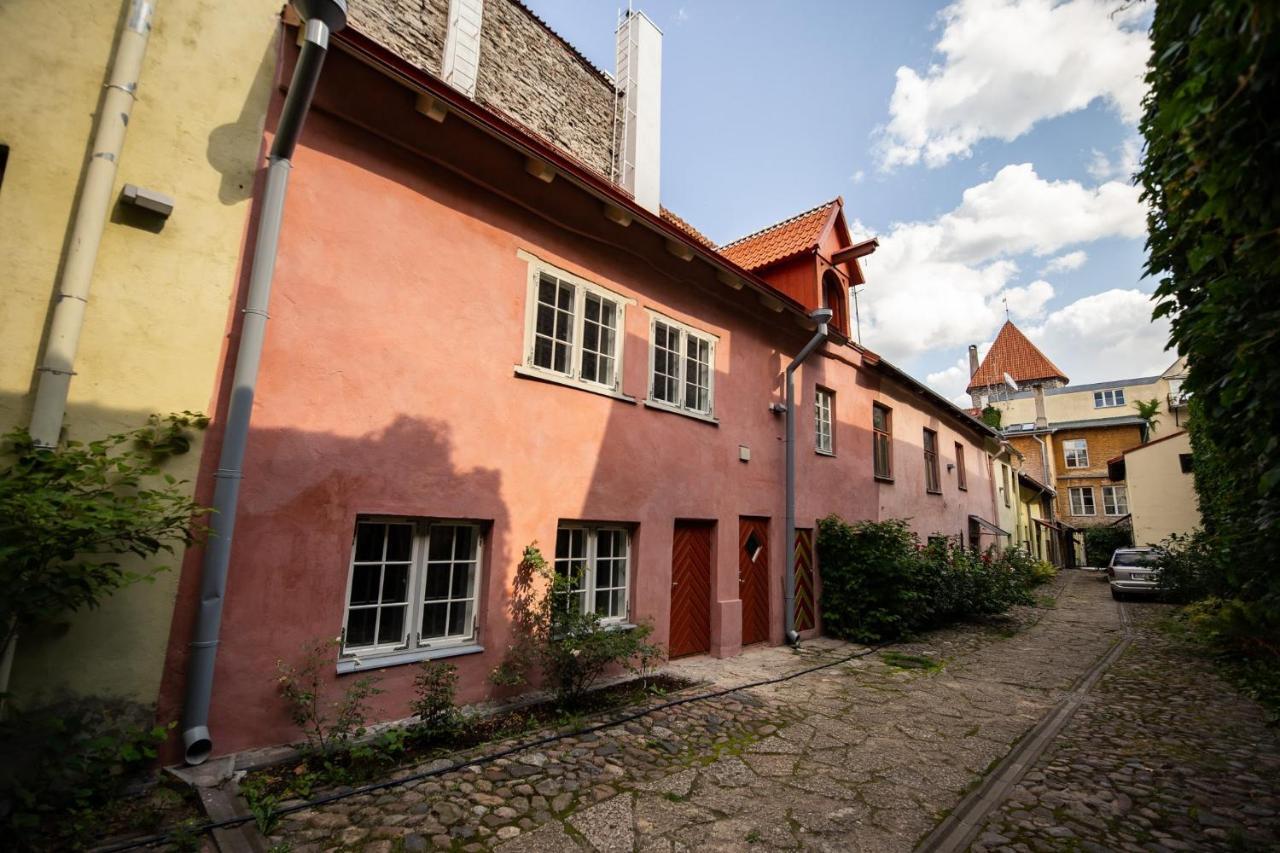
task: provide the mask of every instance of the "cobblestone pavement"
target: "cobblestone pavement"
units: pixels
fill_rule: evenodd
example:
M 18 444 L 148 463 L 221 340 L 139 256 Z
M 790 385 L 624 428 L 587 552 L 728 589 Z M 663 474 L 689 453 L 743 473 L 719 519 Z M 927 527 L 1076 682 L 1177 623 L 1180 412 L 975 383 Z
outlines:
M 1280 850 L 1280 734 L 1265 725 L 1260 707 L 1242 698 L 1211 671 L 1209 664 L 1160 632 L 1155 624 L 1167 611 L 1166 606 L 1152 603 L 1125 603 L 1135 636 L 1132 645 L 1102 678 L 1062 732 L 987 823 L 973 850 L 1028 851 L 1073 849 L 1091 851 Z
M 359 849 L 389 853 L 432 849 L 526 851 L 910 850 L 1012 745 L 1047 712 L 1121 635 L 1119 612 L 1095 578 L 1070 571 L 1055 583 L 1052 606 L 1023 609 L 1001 624 L 941 631 L 892 651 L 929 658 L 940 665 L 914 670 L 882 652 L 772 685 L 655 712 L 625 725 L 384 791 L 349 798 L 285 816 L 271 842 L 287 842 L 294 851 Z M 1202 791 L 1200 777 L 1176 777 L 1187 803 L 1236 797 L 1242 811 L 1183 810 L 1189 831 L 1232 833 L 1227 821 L 1259 827 L 1265 816 L 1244 812 L 1245 792 L 1271 768 L 1250 751 L 1260 725 L 1256 711 L 1227 697 L 1214 682 L 1200 682 L 1187 702 L 1161 688 L 1163 710 L 1151 720 L 1199 714 L 1202 725 L 1161 747 L 1179 759 L 1221 768 Z M 1091 771 L 1087 762 L 1064 755 L 1062 784 L 1047 770 L 1014 795 L 1028 800 L 1007 818 L 1033 841 L 1007 836 L 1017 850 L 1067 847 L 1037 822 L 1072 807 L 1049 798 L 1068 783 L 1092 796 L 1095 775 L 1108 774 L 1114 802 L 1140 817 L 1157 770 L 1138 753 Z M 800 651 L 760 648 L 728 661 L 695 659 L 677 662 L 671 670 L 729 686 L 847 657 L 859 647 L 817 640 Z M 1112 713 L 1101 703 L 1089 713 L 1114 714 L 1115 744 L 1125 744 L 1127 725 L 1153 693 L 1144 680 L 1182 664 L 1157 657 L 1125 659 L 1134 672 L 1106 682 L 1117 706 Z M 1206 726 L 1223 729 L 1223 739 L 1200 749 Z M 1273 814 L 1275 800 L 1262 798 L 1256 807 Z M 1087 730 L 1075 736 L 1082 747 L 1092 742 Z

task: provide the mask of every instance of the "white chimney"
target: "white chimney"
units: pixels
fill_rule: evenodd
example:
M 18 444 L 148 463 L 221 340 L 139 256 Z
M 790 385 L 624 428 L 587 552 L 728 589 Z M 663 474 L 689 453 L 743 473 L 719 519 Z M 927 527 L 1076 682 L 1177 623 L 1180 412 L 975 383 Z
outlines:
M 474 98 L 477 84 L 480 53 L 481 27 L 484 0 L 450 0 L 446 35 L 440 76 L 443 80 L 469 97 Z
M 637 203 L 656 214 L 660 212 L 659 174 L 660 168 L 661 70 L 662 32 L 644 13 L 627 11 L 617 31 L 617 84 L 619 92 L 618 125 L 615 130 L 615 181 L 632 193 Z

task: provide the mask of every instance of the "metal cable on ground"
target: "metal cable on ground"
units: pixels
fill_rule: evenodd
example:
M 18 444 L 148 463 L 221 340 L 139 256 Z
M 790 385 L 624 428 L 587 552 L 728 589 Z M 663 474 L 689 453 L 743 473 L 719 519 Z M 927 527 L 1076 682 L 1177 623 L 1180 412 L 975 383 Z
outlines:
M 572 737 L 577 737 L 625 724 L 657 711 L 716 698 L 742 691 L 781 683 L 873 654 L 897 643 L 881 643 L 850 655 L 782 675 L 699 694 L 674 699 L 579 729 L 550 735 L 508 747 L 497 752 L 451 763 L 445 766 L 383 781 L 354 787 L 274 810 L 273 815 L 280 816 L 320 806 L 351 797 L 408 784 L 468 767 L 488 764 L 517 753 Z M 96 853 L 113 853 L 163 843 L 172 839 L 171 832 L 126 841 L 94 849 Z M 198 835 L 255 821 L 255 817 L 250 814 L 207 823 L 185 831 Z

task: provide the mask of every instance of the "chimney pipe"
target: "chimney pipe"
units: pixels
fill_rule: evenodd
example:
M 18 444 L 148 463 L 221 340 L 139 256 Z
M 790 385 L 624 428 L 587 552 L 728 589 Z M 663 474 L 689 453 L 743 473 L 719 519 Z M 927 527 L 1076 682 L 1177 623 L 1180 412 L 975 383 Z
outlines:
M 615 181 L 632 194 L 637 203 L 655 214 L 660 214 L 659 174 L 660 162 L 661 74 L 662 32 L 644 13 L 627 10 L 617 31 L 616 54 L 617 118 L 615 122 Z
M 1036 415 L 1035 420 L 1035 426 L 1037 430 L 1045 429 L 1048 425 L 1045 402 L 1044 386 L 1038 383 L 1034 387 L 1035 411 Z
M 448 12 L 446 35 L 441 66 L 441 79 L 472 99 L 475 97 L 478 72 L 484 0 L 450 0 Z
M 979 366 L 978 349 L 976 345 L 969 345 L 968 350 L 970 377 L 973 377 L 977 373 Z

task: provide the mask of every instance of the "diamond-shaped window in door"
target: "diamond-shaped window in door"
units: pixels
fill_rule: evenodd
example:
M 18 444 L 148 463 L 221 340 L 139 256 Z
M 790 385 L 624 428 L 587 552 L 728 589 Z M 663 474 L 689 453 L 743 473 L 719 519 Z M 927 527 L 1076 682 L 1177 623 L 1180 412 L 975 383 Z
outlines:
M 746 552 L 750 561 L 755 562 L 761 550 L 761 542 L 753 531 L 748 537 L 745 544 Z

